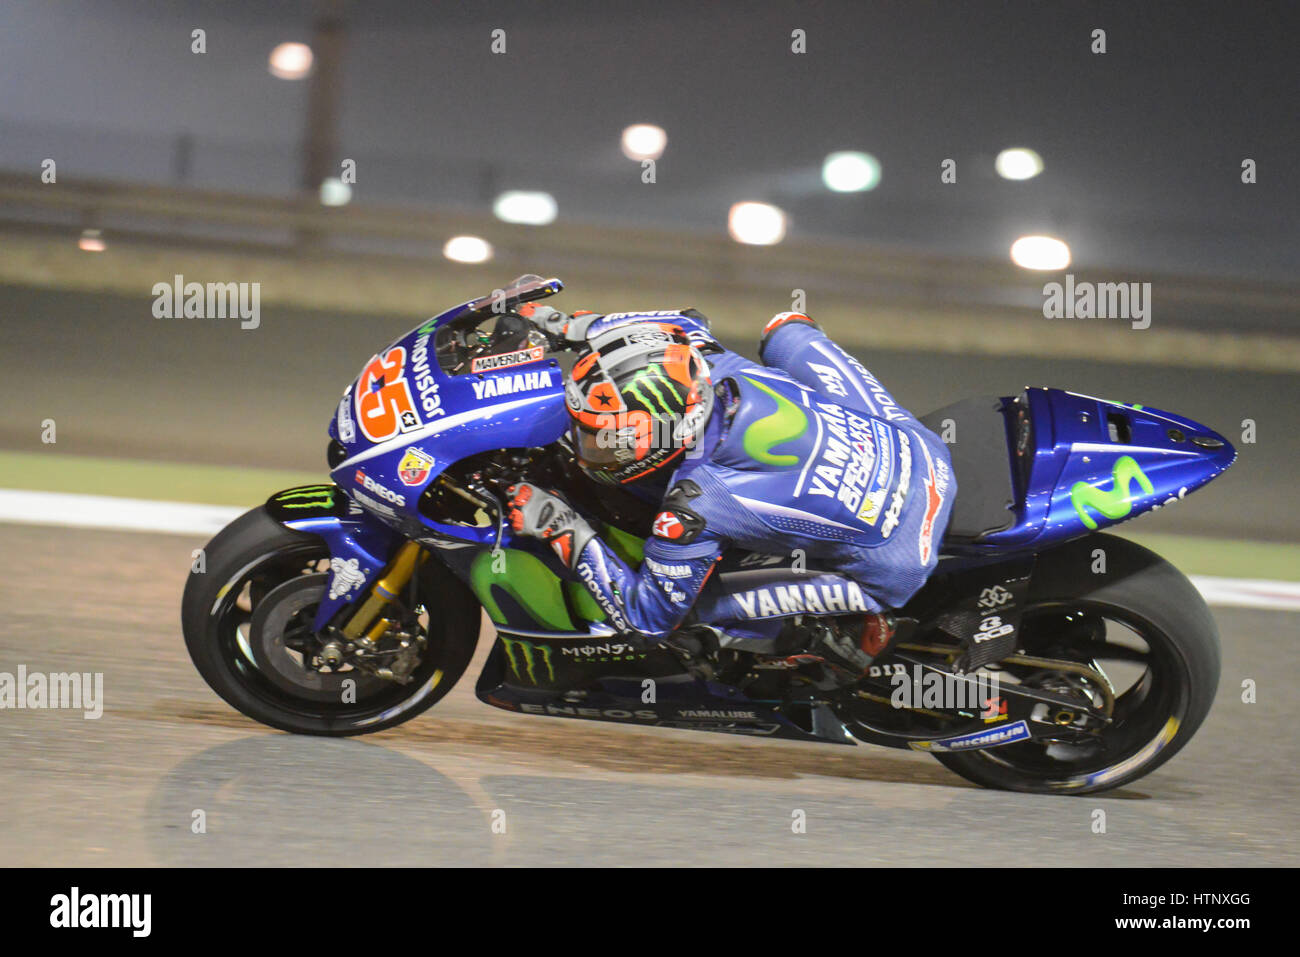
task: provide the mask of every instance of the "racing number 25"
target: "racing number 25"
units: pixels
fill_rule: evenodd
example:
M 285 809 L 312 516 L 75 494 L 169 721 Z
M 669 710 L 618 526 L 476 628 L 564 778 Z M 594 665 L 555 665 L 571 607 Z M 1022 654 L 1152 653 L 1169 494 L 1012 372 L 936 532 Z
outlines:
M 406 358 L 406 350 L 398 345 L 384 354 L 374 356 L 362 371 L 356 389 L 356 407 L 358 422 L 362 432 L 372 442 L 380 442 L 391 438 L 398 433 L 418 426 L 419 421 L 409 387 L 403 374 Z

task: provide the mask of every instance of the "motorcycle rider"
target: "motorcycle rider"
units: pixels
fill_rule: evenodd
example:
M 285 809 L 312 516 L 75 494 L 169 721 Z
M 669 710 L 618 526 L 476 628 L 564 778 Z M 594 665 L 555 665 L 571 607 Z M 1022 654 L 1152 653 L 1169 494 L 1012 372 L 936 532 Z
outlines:
M 531 303 L 518 310 L 537 326 L 567 339 L 578 351 L 565 383 L 573 449 L 580 467 L 595 480 L 662 499 L 639 570 L 631 569 L 576 510 L 555 493 L 526 482 L 509 488 L 509 518 L 516 534 L 542 539 L 590 591 L 615 629 L 661 640 L 685 624 L 706 624 L 729 636 L 771 637 L 797 616 L 813 616 L 803 644 L 809 652 L 856 677 L 890 644 L 897 620 L 888 611 L 903 606 L 932 572 L 957 489 L 945 444 L 893 399 L 876 378 L 801 313 L 779 313 L 764 326 L 759 347 L 760 365 L 722 348 L 712 336 L 705 318 L 693 310 L 665 313 L 565 314 Z M 705 588 L 724 550 L 735 547 L 758 553 L 762 571 L 748 590 Z

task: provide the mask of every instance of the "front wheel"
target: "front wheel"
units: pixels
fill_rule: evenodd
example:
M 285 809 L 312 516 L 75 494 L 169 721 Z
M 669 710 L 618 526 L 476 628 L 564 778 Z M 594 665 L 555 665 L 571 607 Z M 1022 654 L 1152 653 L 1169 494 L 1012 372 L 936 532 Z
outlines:
M 350 666 L 336 669 L 317 667 L 311 626 L 327 582 L 330 555 L 322 539 L 284 527 L 260 507 L 249 511 L 221 531 L 205 548 L 205 570 L 191 571 L 182 600 L 182 625 L 187 649 L 198 671 L 214 691 L 243 714 L 269 726 L 296 733 L 339 736 L 369 733 L 397 725 L 427 710 L 448 693 L 466 669 L 473 654 L 480 625 L 480 609 L 471 592 L 439 564 L 425 561 L 417 576 L 420 653 L 404 684 Z M 432 617 L 425 606 L 438 610 Z
M 974 752 L 934 754 L 941 763 L 965 778 L 985 786 L 1026 792 L 1084 794 L 1115 788 L 1142 777 L 1173 757 L 1193 736 L 1210 709 L 1219 682 L 1220 656 L 1217 627 L 1200 593 L 1174 566 L 1137 544 L 1110 535 L 1094 535 L 1040 555 L 1021 628 L 1022 646 L 1028 654 L 1084 664 L 1107 680 L 1113 700 L 1110 721 L 1082 737 L 1074 735 L 1020 742 Z M 1034 682 L 1057 691 L 1092 696 L 1099 692 L 1068 671 L 1054 672 L 1002 664 L 1013 680 Z

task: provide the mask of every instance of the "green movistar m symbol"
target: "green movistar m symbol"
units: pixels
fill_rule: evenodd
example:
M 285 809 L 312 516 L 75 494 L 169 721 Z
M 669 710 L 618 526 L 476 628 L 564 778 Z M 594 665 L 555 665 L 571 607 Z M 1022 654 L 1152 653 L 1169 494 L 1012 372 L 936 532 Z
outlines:
M 1132 511 L 1132 499 L 1130 484 L 1135 478 L 1145 494 L 1154 494 L 1154 485 L 1131 456 L 1122 456 L 1114 464 L 1112 474 L 1114 485 L 1113 490 L 1105 491 L 1082 481 L 1076 482 L 1071 488 L 1070 499 L 1082 522 L 1090 529 L 1096 529 L 1099 525 L 1085 510 L 1090 507 L 1111 520 L 1125 518 Z
M 792 466 L 800 464 L 798 456 L 791 454 L 775 454 L 771 451 L 774 447 L 798 438 L 804 434 L 808 426 L 807 414 L 799 406 L 762 383 L 745 375 L 745 380 L 773 398 L 777 404 L 777 411 L 750 424 L 742 437 L 744 452 L 757 461 L 774 466 Z

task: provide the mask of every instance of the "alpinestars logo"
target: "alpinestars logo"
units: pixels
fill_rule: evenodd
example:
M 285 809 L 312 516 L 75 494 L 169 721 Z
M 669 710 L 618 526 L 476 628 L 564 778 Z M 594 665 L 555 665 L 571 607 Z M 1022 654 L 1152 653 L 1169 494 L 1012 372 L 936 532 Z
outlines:
M 657 516 L 654 522 L 652 531 L 655 536 L 671 540 L 681 537 L 685 530 L 683 524 L 672 511 L 664 511 Z
M 927 564 L 931 559 L 935 521 L 944 501 L 949 485 L 949 472 L 947 464 L 940 460 L 936 465 L 926 444 L 920 442 L 926 461 L 928 473 L 923 482 L 926 494 L 926 510 L 920 531 L 919 551 L 922 564 Z
M 840 584 L 816 584 L 810 583 L 763 587 L 731 595 L 747 618 L 760 618 L 802 613 L 819 614 L 869 610 L 860 587 L 854 581 Z
M 490 378 L 472 383 L 476 398 L 480 399 L 497 397 L 549 387 L 553 384 L 550 371 L 546 370 Z
M 899 482 L 881 526 L 881 536 L 888 539 L 901 520 L 901 512 L 909 489 L 912 460 L 909 436 L 902 430 L 898 430 L 900 468 Z

